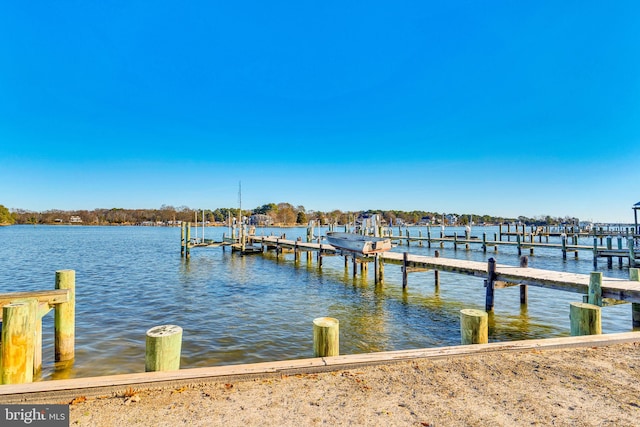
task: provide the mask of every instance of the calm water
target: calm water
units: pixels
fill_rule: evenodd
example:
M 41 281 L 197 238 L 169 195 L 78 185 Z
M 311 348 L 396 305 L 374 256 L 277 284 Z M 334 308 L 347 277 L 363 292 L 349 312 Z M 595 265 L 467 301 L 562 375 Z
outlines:
M 463 308 L 484 308 L 484 289 L 480 278 L 441 273 L 441 286 L 435 290 L 432 272 L 410 274 L 407 292 L 402 292 L 400 266 L 386 265 L 384 287 L 375 287 L 372 266 L 366 278 L 346 271 L 342 257 L 324 257 L 322 270 L 302 256 L 297 266 L 291 254 L 241 257 L 221 248 L 195 248 L 189 261 L 180 258 L 180 229 L 159 227 L 14 226 L 0 228 L 0 292 L 54 289 L 55 270 L 72 269 L 76 271 L 76 358 L 73 367 L 55 366 L 53 362 L 53 313 L 43 318 L 43 379 L 92 376 L 144 371 L 145 333 L 152 326 L 175 323 L 184 329 L 181 368 L 312 357 L 312 319 L 328 315 L 341 321 L 341 354 L 431 347 L 459 344 L 459 310 Z M 581 300 L 578 294 L 529 287 L 529 306 L 520 308 L 518 286 L 496 291 L 494 314 L 490 318 L 490 342 L 569 335 L 569 302 Z M 529 262 L 530 267 L 586 273 L 593 271 L 592 254 L 581 251 L 581 259 L 563 261 L 560 250 L 538 250 Z M 494 256 L 500 264 L 518 265 L 517 249 L 502 247 L 498 253 L 489 250 L 485 255 L 477 244 L 470 251 L 422 247 L 412 244 L 408 251 L 429 256 L 437 249 L 442 256 L 481 261 Z M 630 305 L 620 305 L 603 309 L 603 329 L 605 333 L 629 331 L 631 327 Z M 599 266 L 606 276 L 628 278 L 628 267 L 619 268 L 616 261 L 613 269 L 607 269 L 604 261 Z M 206 228 L 205 237 L 220 240 L 225 228 Z M 306 235 L 306 228 L 284 229 L 288 239 Z M 497 228 L 475 228 L 471 234 L 480 236 L 485 231 L 492 237 Z M 264 229 L 257 233 L 281 235 L 282 229 Z M 464 230 L 448 228 L 447 235 L 456 231 L 463 236 Z M 412 236 L 418 236 L 418 227 L 409 229 Z M 394 251 L 406 251 L 408 246 L 398 246 Z

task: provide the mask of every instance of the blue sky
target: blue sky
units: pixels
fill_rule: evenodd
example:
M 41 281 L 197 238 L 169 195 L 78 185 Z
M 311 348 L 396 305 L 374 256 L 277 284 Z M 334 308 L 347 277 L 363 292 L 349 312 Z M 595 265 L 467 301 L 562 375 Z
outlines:
M 31 210 L 112 208 L 159 208 L 162 204 L 200 208 L 232 207 L 238 204 L 238 181 L 242 181 L 242 207 L 251 208 L 267 203 L 287 202 L 313 210 L 395 209 L 508 216 L 569 215 L 595 221 L 632 222 L 632 207 L 640 198 L 640 1 L 495 1 L 293 2 L 35 1 L 4 3 L 0 25 L 0 205 Z

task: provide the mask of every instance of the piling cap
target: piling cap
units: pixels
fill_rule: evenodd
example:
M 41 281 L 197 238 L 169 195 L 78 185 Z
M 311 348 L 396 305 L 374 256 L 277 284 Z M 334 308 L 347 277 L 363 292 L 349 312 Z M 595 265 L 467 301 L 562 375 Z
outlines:
M 640 202 L 637 202 L 634 206 L 633 204 L 633 208 L 636 209 L 640 209 Z

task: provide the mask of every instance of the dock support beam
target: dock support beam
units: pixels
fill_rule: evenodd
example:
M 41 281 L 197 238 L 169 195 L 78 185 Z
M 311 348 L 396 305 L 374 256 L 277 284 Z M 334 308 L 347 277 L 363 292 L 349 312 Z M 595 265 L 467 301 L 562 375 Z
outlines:
M 520 290 L 520 304 L 523 305 L 527 304 L 528 290 L 527 285 L 521 285 L 519 286 Z M 525 255 L 520 258 L 520 267 L 523 268 L 528 268 L 528 259 Z
M 490 258 L 488 261 L 488 273 L 486 281 L 486 294 L 485 311 L 489 312 L 493 310 L 494 302 L 494 283 L 496 276 L 496 262 L 494 258 Z
M 75 270 L 60 270 L 55 272 L 55 289 L 67 289 L 69 292 L 69 300 L 65 303 L 57 304 L 55 308 L 54 318 L 55 338 L 55 360 L 58 362 L 74 360 L 75 354 Z
M 384 261 L 382 257 L 379 257 L 379 262 L 378 266 L 379 274 L 378 284 L 383 284 L 384 282 Z
M 407 288 L 408 282 L 408 252 L 403 252 L 403 259 L 402 276 L 403 290 Z
M 590 304 L 602 307 L 602 288 L 601 290 L 603 276 L 602 272 L 590 272 L 590 278 L 588 290 L 588 298 L 587 302 Z
M 640 327 L 640 303 L 632 303 L 632 325 L 635 329 Z M 640 269 L 636 268 L 629 268 L 629 280 L 634 281 L 640 281 Z
M 26 300 L 9 304 L 2 307 L 3 315 L 2 340 L 0 364 L 0 384 L 14 384 L 29 383 L 33 381 L 33 371 L 35 348 L 35 326 L 37 314 L 35 308 L 38 305 Z
M 440 284 L 439 271 L 440 270 L 434 270 L 434 282 L 436 289 L 438 288 Z M 435 254 L 435 258 L 439 258 L 440 254 L 438 250 L 436 250 L 434 256 Z

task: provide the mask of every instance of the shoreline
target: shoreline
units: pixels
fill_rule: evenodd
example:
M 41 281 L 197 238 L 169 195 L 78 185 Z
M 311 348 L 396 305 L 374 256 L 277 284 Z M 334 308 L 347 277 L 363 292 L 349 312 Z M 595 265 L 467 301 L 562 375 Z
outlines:
M 153 389 L 128 389 L 116 395 L 92 397 L 77 396 L 69 401 L 71 425 L 131 426 L 216 425 L 359 425 L 412 426 L 487 425 L 506 426 L 535 425 L 628 426 L 637 425 L 640 409 L 640 341 L 627 343 L 564 349 L 509 351 L 430 359 L 421 358 L 393 363 L 333 370 L 325 372 L 225 380 Z

